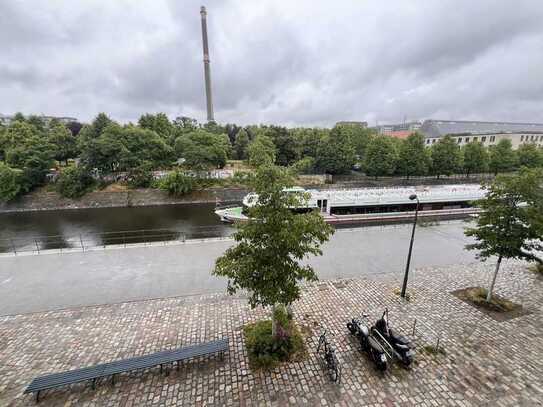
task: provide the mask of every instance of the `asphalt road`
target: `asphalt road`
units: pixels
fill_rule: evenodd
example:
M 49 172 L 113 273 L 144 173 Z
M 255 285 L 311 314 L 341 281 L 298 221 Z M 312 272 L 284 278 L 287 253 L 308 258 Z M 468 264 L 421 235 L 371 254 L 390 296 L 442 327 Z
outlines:
M 0 257 L 0 315 L 6 315 L 99 304 L 223 291 L 227 282 L 209 274 L 215 261 L 233 241 L 225 241 L 199 242 L 165 246 L 134 247 L 93 251 L 5 257 Z M 321 279 L 347 278 L 379 273 L 394 273 L 403 275 L 411 230 L 407 224 L 399 226 L 371 227 L 337 231 L 323 249 L 323 256 L 309 259 Z M 459 221 L 434 226 L 418 227 L 411 265 L 415 268 L 474 262 L 474 253 L 465 251 L 463 246 L 470 241 L 463 234 L 464 223 Z

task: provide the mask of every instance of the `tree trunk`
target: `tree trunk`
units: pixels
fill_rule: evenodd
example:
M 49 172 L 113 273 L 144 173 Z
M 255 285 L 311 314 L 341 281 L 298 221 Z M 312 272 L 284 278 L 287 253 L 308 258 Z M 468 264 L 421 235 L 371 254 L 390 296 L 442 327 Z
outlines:
M 277 334 L 277 329 L 279 325 L 279 321 L 276 319 L 276 315 L 278 311 L 284 311 L 284 304 L 278 303 L 276 303 L 272 308 L 272 335 L 274 338 Z
M 488 289 L 486 301 L 489 302 L 491 301 L 493 291 L 497 275 L 501 264 L 502 258 L 502 256 L 500 255 L 496 264 L 495 272 L 494 273 L 489 290 Z

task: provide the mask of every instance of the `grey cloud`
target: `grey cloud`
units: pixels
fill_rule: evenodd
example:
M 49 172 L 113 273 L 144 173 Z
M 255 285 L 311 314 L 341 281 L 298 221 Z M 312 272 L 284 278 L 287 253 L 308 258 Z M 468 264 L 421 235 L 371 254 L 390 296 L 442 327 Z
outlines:
M 323 1 L 214 1 L 207 1 L 212 73 L 216 119 L 225 122 L 328 126 L 339 120 L 397 121 L 406 116 L 411 119 L 438 118 L 541 121 L 543 56 L 543 3 L 537 0 L 522 0 L 514 2 L 478 1 L 345 1 L 334 3 Z M 98 111 L 106 111 L 119 120 L 136 120 L 141 113 L 163 111 L 173 117 L 182 114 L 205 118 L 199 3 L 193 0 L 134 2 L 129 0 L 74 2 L 0 2 L 0 35 L 5 44 L 0 62 L 0 112 L 46 113 L 76 116 L 89 121 Z

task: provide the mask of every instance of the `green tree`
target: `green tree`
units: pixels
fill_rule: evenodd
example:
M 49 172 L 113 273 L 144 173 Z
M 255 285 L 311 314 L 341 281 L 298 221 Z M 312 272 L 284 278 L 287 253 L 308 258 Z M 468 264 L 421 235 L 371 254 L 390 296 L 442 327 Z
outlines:
M 329 136 L 321 140 L 317 153 L 316 162 L 316 167 L 327 173 L 334 174 L 344 174 L 350 172 L 356 161 L 356 152 L 352 136 L 352 132 L 349 127 L 341 126 L 335 126 L 330 132 Z
M 4 163 L 0 162 L 0 202 L 7 202 L 12 200 L 18 196 L 22 191 L 21 179 L 22 171 L 11 168 Z
M 299 154 L 298 154 L 301 158 L 310 157 L 316 159 L 318 156 L 320 146 L 323 141 L 331 132 L 327 129 L 309 128 L 297 128 L 291 130 L 292 137 L 298 138 L 299 142 L 298 149 L 299 147 Z
M 397 168 L 396 170 L 399 175 L 409 178 L 411 176 L 419 176 L 426 175 L 429 169 L 430 164 L 426 149 L 424 142 L 424 136 L 415 133 L 410 135 L 406 139 L 402 141 L 399 147 L 399 151 Z
M 463 152 L 463 169 L 465 174 L 469 177 L 470 174 L 484 172 L 488 170 L 489 158 L 487 150 L 482 143 L 478 142 L 472 142 L 467 144 L 462 148 Z
M 177 117 L 173 122 L 176 131 L 176 136 L 178 136 L 192 132 L 198 129 L 198 124 L 197 120 L 186 116 Z
M 45 121 L 43 117 L 38 116 L 34 115 L 30 115 L 25 121 L 32 126 L 41 133 L 45 132 L 47 126 Z
M 183 173 L 182 171 L 177 170 L 168 174 L 167 176 L 160 180 L 158 184 L 160 189 L 167 191 L 170 195 L 175 196 L 182 196 L 192 192 L 195 187 L 195 182 L 194 178 Z
M 235 158 L 239 160 L 243 160 L 247 159 L 247 151 L 249 143 L 249 137 L 247 133 L 244 129 L 240 129 L 235 138 L 234 148 L 235 154 Z
M 105 174 L 117 171 L 126 171 L 146 163 L 150 163 L 154 169 L 170 165 L 174 158 L 173 149 L 154 131 L 135 126 L 131 124 L 122 127 L 115 123 L 110 123 L 97 138 L 83 138 L 80 143 L 81 155 L 81 162 L 89 168 L 95 168 Z
M 519 166 L 524 166 L 530 168 L 543 167 L 543 150 L 533 143 L 521 145 L 517 151 L 518 163 Z
M 57 122 L 50 125 L 48 133 L 48 140 L 54 147 L 54 158 L 61 163 L 62 161 L 67 162 L 68 159 L 75 158 L 78 154 L 77 141 L 68 128 L 63 123 Z
M 138 166 L 129 170 L 128 177 L 128 181 L 129 185 L 133 188 L 146 188 L 150 187 L 153 183 L 154 179 L 154 175 L 152 170 L 153 166 L 151 162 L 145 161 Z
M 21 112 L 17 112 L 14 116 L 13 118 L 13 122 L 25 122 L 25 120 L 26 120 L 24 116 Z
M 104 113 L 99 113 L 93 121 L 91 125 L 92 134 L 94 138 L 95 138 L 99 137 L 102 133 L 110 124 L 114 123 L 109 117 L 109 116 Z
M 281 166 L 287 166 L 298 160 L 298 140 L 292 136 L 285 127 L 277 126 L 273 126 L 261 127 L 259 130 L 258 135 L 268 137 L 272 141 L 275 146 L 276 153 L 275 154 L 276 157 L 275 162 Z
M 307 196 L 297 193 L 287 192 L 287 188 L 292 187 L 293 181 L 287 170 L 274 166 L 260 166 L 257 171 L 253 187 L 258 198 L 255 206 L 249 208 L 249 220 L 245 223 L 236 225 L 237 229 L 234 238 L 236 245 L 228 249 L 216 262 L 213 274 L 228 279 L 228 293 L 233 294 L 240 290 L 247 290 L 249 294 L 249 303 L 252 307 L 267 306 L 289 305 L 300 297 L 300 281 L 316 281 L 318 277 L 311 266 L 299 264 L 303 259 L 310 255 L 316 256 L 322 254 L 320 246 L 328 240 L 333 230 L 316 211 L 297 215 L 290 209 L 302 205 Z
M 502 139 L 494 146 L 490 146 L 490 156 L 489 167 L 492 172 L 496 175 L 500 172 L 504 172 L 511 171 L 515 168 L 516 164 L 516 157 L 515 153 L 512 148 L 512 142 L 508 139 Z
M 80 166 L 75 167 L 73 166 L 64 169 L 61 173 L 57 180 L 56 186 L 57 192 L 63 196 L 70 198 L 78 198 L 84 195 L 89 189 L 93 185 L 94 181 L 87 168 Z
M 187 167 L 198 171 L 213 168 L 223 168 L 226 164 L 228 154 L 228 150 L 232 146 L 226 144 L 226 139 L 221 135 L 210 133 L 202 129 L 197 130 L 178 137 L 175 143 L 175 152 L 177 156 L 184 159 Z
M 465 247 L 469 250 L 478 250 L 478 258 L 485 260 L 492 256 L 497 256 L 496 268 L 487 295 L 487 301 L 491 300 L 492 293 L 498 272 L 503 258 L 525 259 L 543 264 L 543 260 L 536 255 L 543 250 L 541 239 L 543 235 L 543 187 L 541 181 L 543 177 L 543 172 L 539 170 L 522 169 L 516 176 L 508 176 L 502 175 L 495 178 L 487 187 L 486 197 L 477 203 L 482 210 L 478 218 L 476 227 L 466 229 L 465 235 L 475 238 L 476 243 L 470 244 Z
M 385 136 L 378 136 L 371 140 L 367 148 L 365 161 L 364 163 L 365 173 L 370 176 L 388 176 L 394 173 L 397 165 L 398 155 L 392 138 Z
M 165 140 L 172 141 L 175 137 L 175 127 L 170 121 L 166 114 L 162 113 L 155 114 L 157 115 L 150 114 L 146 114 L 142 115 L 138 121 L 139 126 L 145 129 L 151 130 L 157 133 L 161 137 Z
M 276 149 L 274 144 L 271 139 L 265 136 L 257 136 L 249 145 L 247 151 L 249 164 L 256 167 L 273 164 L 275 160 Z
M 45 138 L 38 136 L 32 136 L 20 142 L 16 146 L 9 148 L 6 152 L 6 163 L 12 167 L 23 170 L 23 187 L 24 191 L 28 191 L 34 187 L 43 183 L 47 174 L 53 163 L 54 147 Z
M 461 151 L 459 146 L 451 136 L 447 135 L 431 146 L 432 173 L 438 177 L 441 175 L 446 175 L 448 176 L 453 174 L 460 170 L 461 166 Z

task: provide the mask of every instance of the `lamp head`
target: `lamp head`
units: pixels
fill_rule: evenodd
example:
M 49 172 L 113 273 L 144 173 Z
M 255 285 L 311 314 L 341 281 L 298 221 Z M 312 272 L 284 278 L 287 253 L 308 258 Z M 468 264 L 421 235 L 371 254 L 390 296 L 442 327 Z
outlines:
M 417 195 L 415 194 L 413 194 L 408 197 L 410 198 L 408 199 L 413 200 L 417 199 Z

